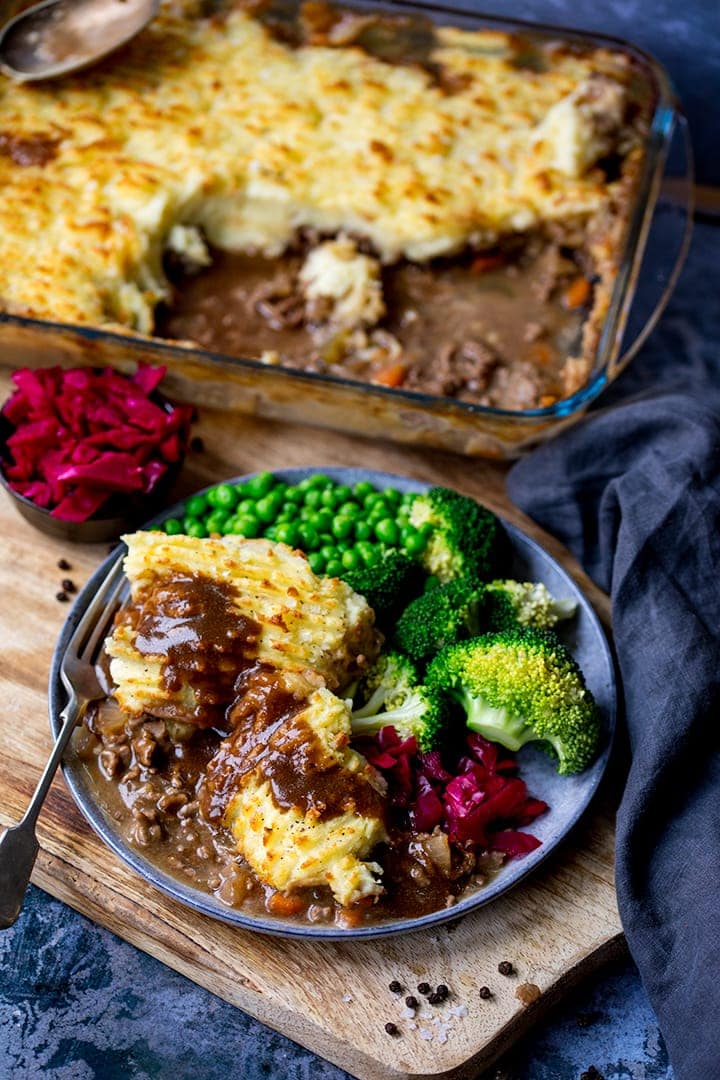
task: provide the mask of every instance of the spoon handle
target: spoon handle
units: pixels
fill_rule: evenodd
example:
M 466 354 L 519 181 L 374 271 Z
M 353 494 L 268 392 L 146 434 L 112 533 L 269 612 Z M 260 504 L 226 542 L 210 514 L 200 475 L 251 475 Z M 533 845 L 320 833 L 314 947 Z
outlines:
M 5 929 L 13 925 L 19 915 L 39 848 L 35 830 L 38 815 L 58 766 L 76 725 L 79 713 L 77 697 L 73 694 L 70 701 L 61 714 L 62 725 L 52 752 L 23 818 L 17 825 L 8 828 L 0 837 L 0 929 Z

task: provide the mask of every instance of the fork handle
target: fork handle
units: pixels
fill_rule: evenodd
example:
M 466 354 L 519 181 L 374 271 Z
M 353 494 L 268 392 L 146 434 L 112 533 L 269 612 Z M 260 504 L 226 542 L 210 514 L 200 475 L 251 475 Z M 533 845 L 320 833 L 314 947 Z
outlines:
M 78 698 L 74 694 L 60 715 L 61 727 L 57 739 L 23 818 L 17 825 L 7 828 L 0 838 L 0 929 L 5 929 L 13 925 L 18 918 L 39 848 L 36 833 L 37 818 L 58 766 L 77 723 L 80 713 Z

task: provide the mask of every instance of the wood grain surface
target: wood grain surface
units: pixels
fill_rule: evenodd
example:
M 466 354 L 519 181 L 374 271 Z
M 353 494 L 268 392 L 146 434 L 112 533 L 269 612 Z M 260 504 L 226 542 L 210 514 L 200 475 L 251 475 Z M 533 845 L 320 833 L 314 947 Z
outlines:
M 152 888 L 119 861 L 89 829 L 58 776 L 38 824 L 41 849 L 33 880 L 42 888 L 215 993 L 363 1080 L 385 1080 L 392 1077 L 471 1077 L 490 1065 L 573 980 L 616 948 L 621 939 L 613 882 L 613 783 L 606 783 L 584 820 L 538 872 L 500 900 L 458 922 L 437 929 L 379 942 L 318 943 L 286 942 L 236 930 L 190 912 Z M 107 552 L 105 547 L 77 547 L 48 538 L 23 522 L 4 493 L 0 501 L 0 641 L 0 678 L 3 687 L 4 721 L 0 730 L 0 824 L 19 819 L 50 749 L 47 709 L 48 672 L 54 644 L 69 607 L 54 599 L 61 579 L 70 575 L 80 587 Z M 358 439 L 205 409 L 196 429 L 206 448 L 188 458 L 176 496 L 232 474 L 297 465 L 362 465 L 452 486 L 477 497 L 540 540 L 579 580 L 607 624 L 608 604 L 559 545 L 521 515 L 505 498 L 503 466 Z M 419 981 L 448 983 L 454 996 L 414 1031 L 399 1017 L 403 1002 L 387 990 L 394 978 L 413 990 Z M 516 994 L 522 983 L 538 986 L 542 994 L 534 1004 L 525 1007 Z M 498 962 L 511 959 L 518 974 L 509 978 L 498 975 Z M 402 1034 L 394 1039 L 383 1030 L 387 1020 L 398 1021 Z M 10 390 L 9 370 L 0 370 L 0 399 Z M 487 984 L 494 997 L 482 1001 L 477 991 Z M 72 563 L 72 572 L 57 569 L 60 557 Z

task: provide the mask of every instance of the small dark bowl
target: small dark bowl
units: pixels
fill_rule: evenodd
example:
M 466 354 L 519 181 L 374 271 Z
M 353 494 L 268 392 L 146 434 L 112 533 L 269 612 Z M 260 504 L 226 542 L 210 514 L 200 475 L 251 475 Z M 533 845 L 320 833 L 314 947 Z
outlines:
M 7 450 L 7 441 L 15 428 L 0 410 L 0 482 L 12 500 L 21 516 L 37 529 L 55 538 L 76 543 L 105 543 L 117 539 L 120 534 L 129 530 L 157 514 L 160 505 L 168 496 L 179 474 L 184 458 L 182 453 L 177 462 L 169 463 L 165 474 L 149 494 L 112 495 L 101 510 L 83 522 L 66 521 L 52 516 L 50 510 L 39 506 L 13 489 L 4 474 L 4 467 L 10 456 Z M 172 411 L 174 405 L 157 393 L 151 397 L 168 412 Z

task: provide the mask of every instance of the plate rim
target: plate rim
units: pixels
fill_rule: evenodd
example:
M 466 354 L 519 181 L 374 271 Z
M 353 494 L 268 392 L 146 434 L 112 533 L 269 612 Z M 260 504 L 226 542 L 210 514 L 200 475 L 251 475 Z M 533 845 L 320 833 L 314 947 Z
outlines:
M 364 940 L 417 932 L 469 915 L 506 895 L 537 869 L 568 838 L 592 804 L 611 760 L 617 729 L 618 683 L 615 657 L 597 613 L 584 592 L 566 569 L 539 542 L 515 525 L 498 515 L 514 546 L 526 546 L 566 581 L 582 610 L 597 641 L 608 672 L 607 701 L 603 713 L 604 748 L 588 771 L 586 787 L 561 832 L 512 865 L 517 871 L 509 881 L 495 878 L 451 907 L 432 912 L 418 918 L 407 918 L 371 925 L 344 929 L 334 924 L 292 923 L 279 917 L 250 915 L 221 903 L 209 893 L 185 884 L 147 859 L 112 828 L 112 821 L 84 784 L 82 767 L 64 759 L 61 763 L 63 778 L 80 812 L 96 834 L 122 862 L 165 895 L 195 912 L 236 928 L 275 937 L 322 941 Z M 138 528 L 148 529 L 172 516 L 194 494 L 201 494 L 220 483 L 241 483 L 267 470 L 282 480 L 296 482 L 309 475 L 321 473 L 343 484 L 365 479 L 375 484 L 422 492 L 439 485 L 399 474 L 358 467 L 322 465 L 258 470 L 208 484 L 165 508 Z M 67 698 L 60 679 L 60 665 L 74 628 L 103 581 L 126 553 L 122 542 L 103 561 L 81 589 L 59 633 L 52 656 L 49 675 L 48 706 L 51 733 L 55 739 L 59 731 L 59 714 Z

